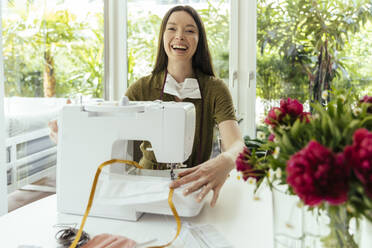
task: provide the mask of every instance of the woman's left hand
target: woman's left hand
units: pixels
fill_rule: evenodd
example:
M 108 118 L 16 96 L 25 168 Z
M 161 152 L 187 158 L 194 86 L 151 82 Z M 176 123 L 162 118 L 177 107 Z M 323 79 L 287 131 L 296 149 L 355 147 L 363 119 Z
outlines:
M 202 189 L 200 193 L 197 196 L 197 201 L 201 202 L 208 193 L 213 189 L 213 197 L 210 204 L 212 208 L 214 207 L 218 198 L 220 191 L 228 176 L 230 172 L 235 166 L 233 158 L 229 154 L 225 153 L 221 153 L 220 155 L 199 165 L 179 173 L 180 179 L 176 180 L 170 184 L 170 188 L 176 188 L 188 183 L 194 182 L 183 191 L 185 196 L 197 190 Z
M 176 188 L 188 183 L 192 183 L 184 190 L 184 195 L 187 195 L 202 188 L 201 192 L 197 196 L 197 201 L 201 202 L 208 193 L 209 191 L 213 190 L 213 197 L 210 204 L 212 208 L 214 207 L 219 196 L 220 191 L 230 172 L 235 166 L 235 160 L 238 155 L 244 148 L 244 143 L 238 124 L 235 120 L 227 120 L 220 123 L 218 127 L 220 132 L 223 146 L 226 149 L 220 155 L 197 166 L 186 170 L 178 174 L 181 178 L 169 184 L 171 188 Z

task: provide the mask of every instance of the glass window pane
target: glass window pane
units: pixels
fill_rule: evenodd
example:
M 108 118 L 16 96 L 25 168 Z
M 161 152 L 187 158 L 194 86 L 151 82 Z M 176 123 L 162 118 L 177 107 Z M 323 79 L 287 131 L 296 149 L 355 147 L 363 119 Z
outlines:
M 95 97 L 101 97 L 103 90 L 102 82 L 103 76 L 103 0 L 87 0 L 83 1 L 59 0 L 50 1 L 38 0 L 19 0 L 9 1 L 3 0 L 2 18 L 3 30 L 3 50 L 5 73 L 5 93 L 7 97 L 13 96 L 32 97 L 64 97 L 78 93 Z
M 295 98 L 305 103 L 305 107 L 309 110 L 309 102 L 316 100 L 321 100 L 321 91 L 333 88 L 345 88 L 355 90 L 360 96 L 372 93 L 372 68 L 369 63 L 372 58 L 372 34 L 371 29 L 372 25 L 371 2 L 366 0 L 358 1 L 318 1 L 314 2 L 283 0 L 257 0 L 257 84 L 256 121 L 257 125 L 261 124 L 262 119 L 273 105 L 278 105 L 281 98 Z
M 339 57 L 343 63 L 344 67 L 340 68 L 340 77 L 335 79 L 335 85 L 339 88 L 344 87 L 349 88 L 353 88 L 358 91 L 360 95 L 372 95 L 372 69 L 370 65 L 372 60 L 372 23 L 370 19 L 360 30 L 350 37 L 349 43 L 345 44 L 345 48 L 341 51 Z
M 208 43 L 211 53 L 214 67 L 217 77 L 221 78 L 228 82 L 229 68 L 229 23 L 230 7 L 229 0 L 185 0 L 181 1 L 173 0 L 132 0 L 128 2 L 128 18 L 127 22 L 128 38 L 128 84 L 132 83 L 141 77 L 151 73 L 156 57 L 158 42 L 158 36 L 162 18 L 169 9 L 179 4 L 186 4 L 191 6 L 196 9 L 201 16 L 204 23 L 207 34 Z
M 77 1 L 67 0 L 2 0 L 2 27 L 4 68 L 5 80 L 4 84 L 5 96 L 4 100 L 5 116 L 7 170 L 8 184 L 13 190 L 35 181 L 55 171 L 56 157 L 56 147 L 49 137 L 48 121 L 56 118 L 59 110 L 66 102 L 66 98 L 74 97 L 78 93 L 88 97 L 102 97 L 103 91 L 103 51 L 104 47 L 103 34 L 103 0 L 81 0 Z

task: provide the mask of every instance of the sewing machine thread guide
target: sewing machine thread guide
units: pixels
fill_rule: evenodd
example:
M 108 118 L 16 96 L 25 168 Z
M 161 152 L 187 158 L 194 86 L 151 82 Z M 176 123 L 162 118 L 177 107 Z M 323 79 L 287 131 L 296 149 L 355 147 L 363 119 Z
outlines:
M 188 166 L 181 163 L 171 163 L 166 166 L 169 168 L 170 168 L 170 176 L 172 181 L 174 181 L 177 177 L 177 176 L 174 171 L 176 169 L 185 168 Z
M 176 180 L 175 179 L 175 175 L 174 170 L 176 168 L 176 164 L 172 163 L 171 165 L 170 176 L 172 181 Z

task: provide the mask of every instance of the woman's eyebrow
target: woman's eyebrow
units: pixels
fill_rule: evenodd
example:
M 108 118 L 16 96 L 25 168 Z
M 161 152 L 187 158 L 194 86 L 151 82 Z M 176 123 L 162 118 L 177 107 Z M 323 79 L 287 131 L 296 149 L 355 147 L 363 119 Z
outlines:
M 192 24 L 187 24 L 186 27 L 191 27 L 196 28 L 196 26 Z M 176 23 L 172 22 L 168 22 L 167 25 L 178 25 Z
M 186 27 L 190 27 L 197 28 L 195 25 L 191 24 L 187 24 Z

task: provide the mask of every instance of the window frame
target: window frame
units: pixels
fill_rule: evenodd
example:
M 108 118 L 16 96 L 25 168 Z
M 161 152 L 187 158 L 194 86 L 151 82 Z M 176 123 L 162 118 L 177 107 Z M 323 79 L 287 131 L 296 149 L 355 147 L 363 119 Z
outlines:
M 248 135 L 255 138 L 256 128 L 255 120 L 256 88 L 256 7 L 257 5 L 256 0 L 247 1 L 243 0 L 230 0 L 230 7 L 231 11 L 230 18 L 230 34 L 229 81 L 229 88 L 232 95 L 238 119 L 241 119 L 240 127 L 243 135 Z
M 108 0 L 104 0 L 104 99 L 108 101 L 118 101 L 124 94 L 127 87 L 127 41 L 127 1 Z
M 0 113 L 0 200 L 0 217 L 8 212 L 7 188 L 7 181 L 5 151 L 5 125 L 4 102 L 4 76 L 3 59 L 3 55 L 1 52 L 0 57 Z M 2 23 L 0 23 L 0 51 L 2 51 Z M 0 10 L 0 20 L 2 20 L 2 14 Z M 0 9 L 1 11 L 2 4 L 0 1 Z
M 246 1 L 244 0 L 239 0 L 238 10 L 236 14 L 238 17 L 238 34 L 233 38 L 238 40 L 238 44 L 237 48 L 239 52 L 237 52 L 238 68 L 238 92 L 239 92 L 237 101 L 238 103 L 238 116 L 244 119 L 243 120 L 240 126 L 243 134 L 252 137 L 256 137 L 255 109 L 256 107 L 256 14 L 257 0 Z

